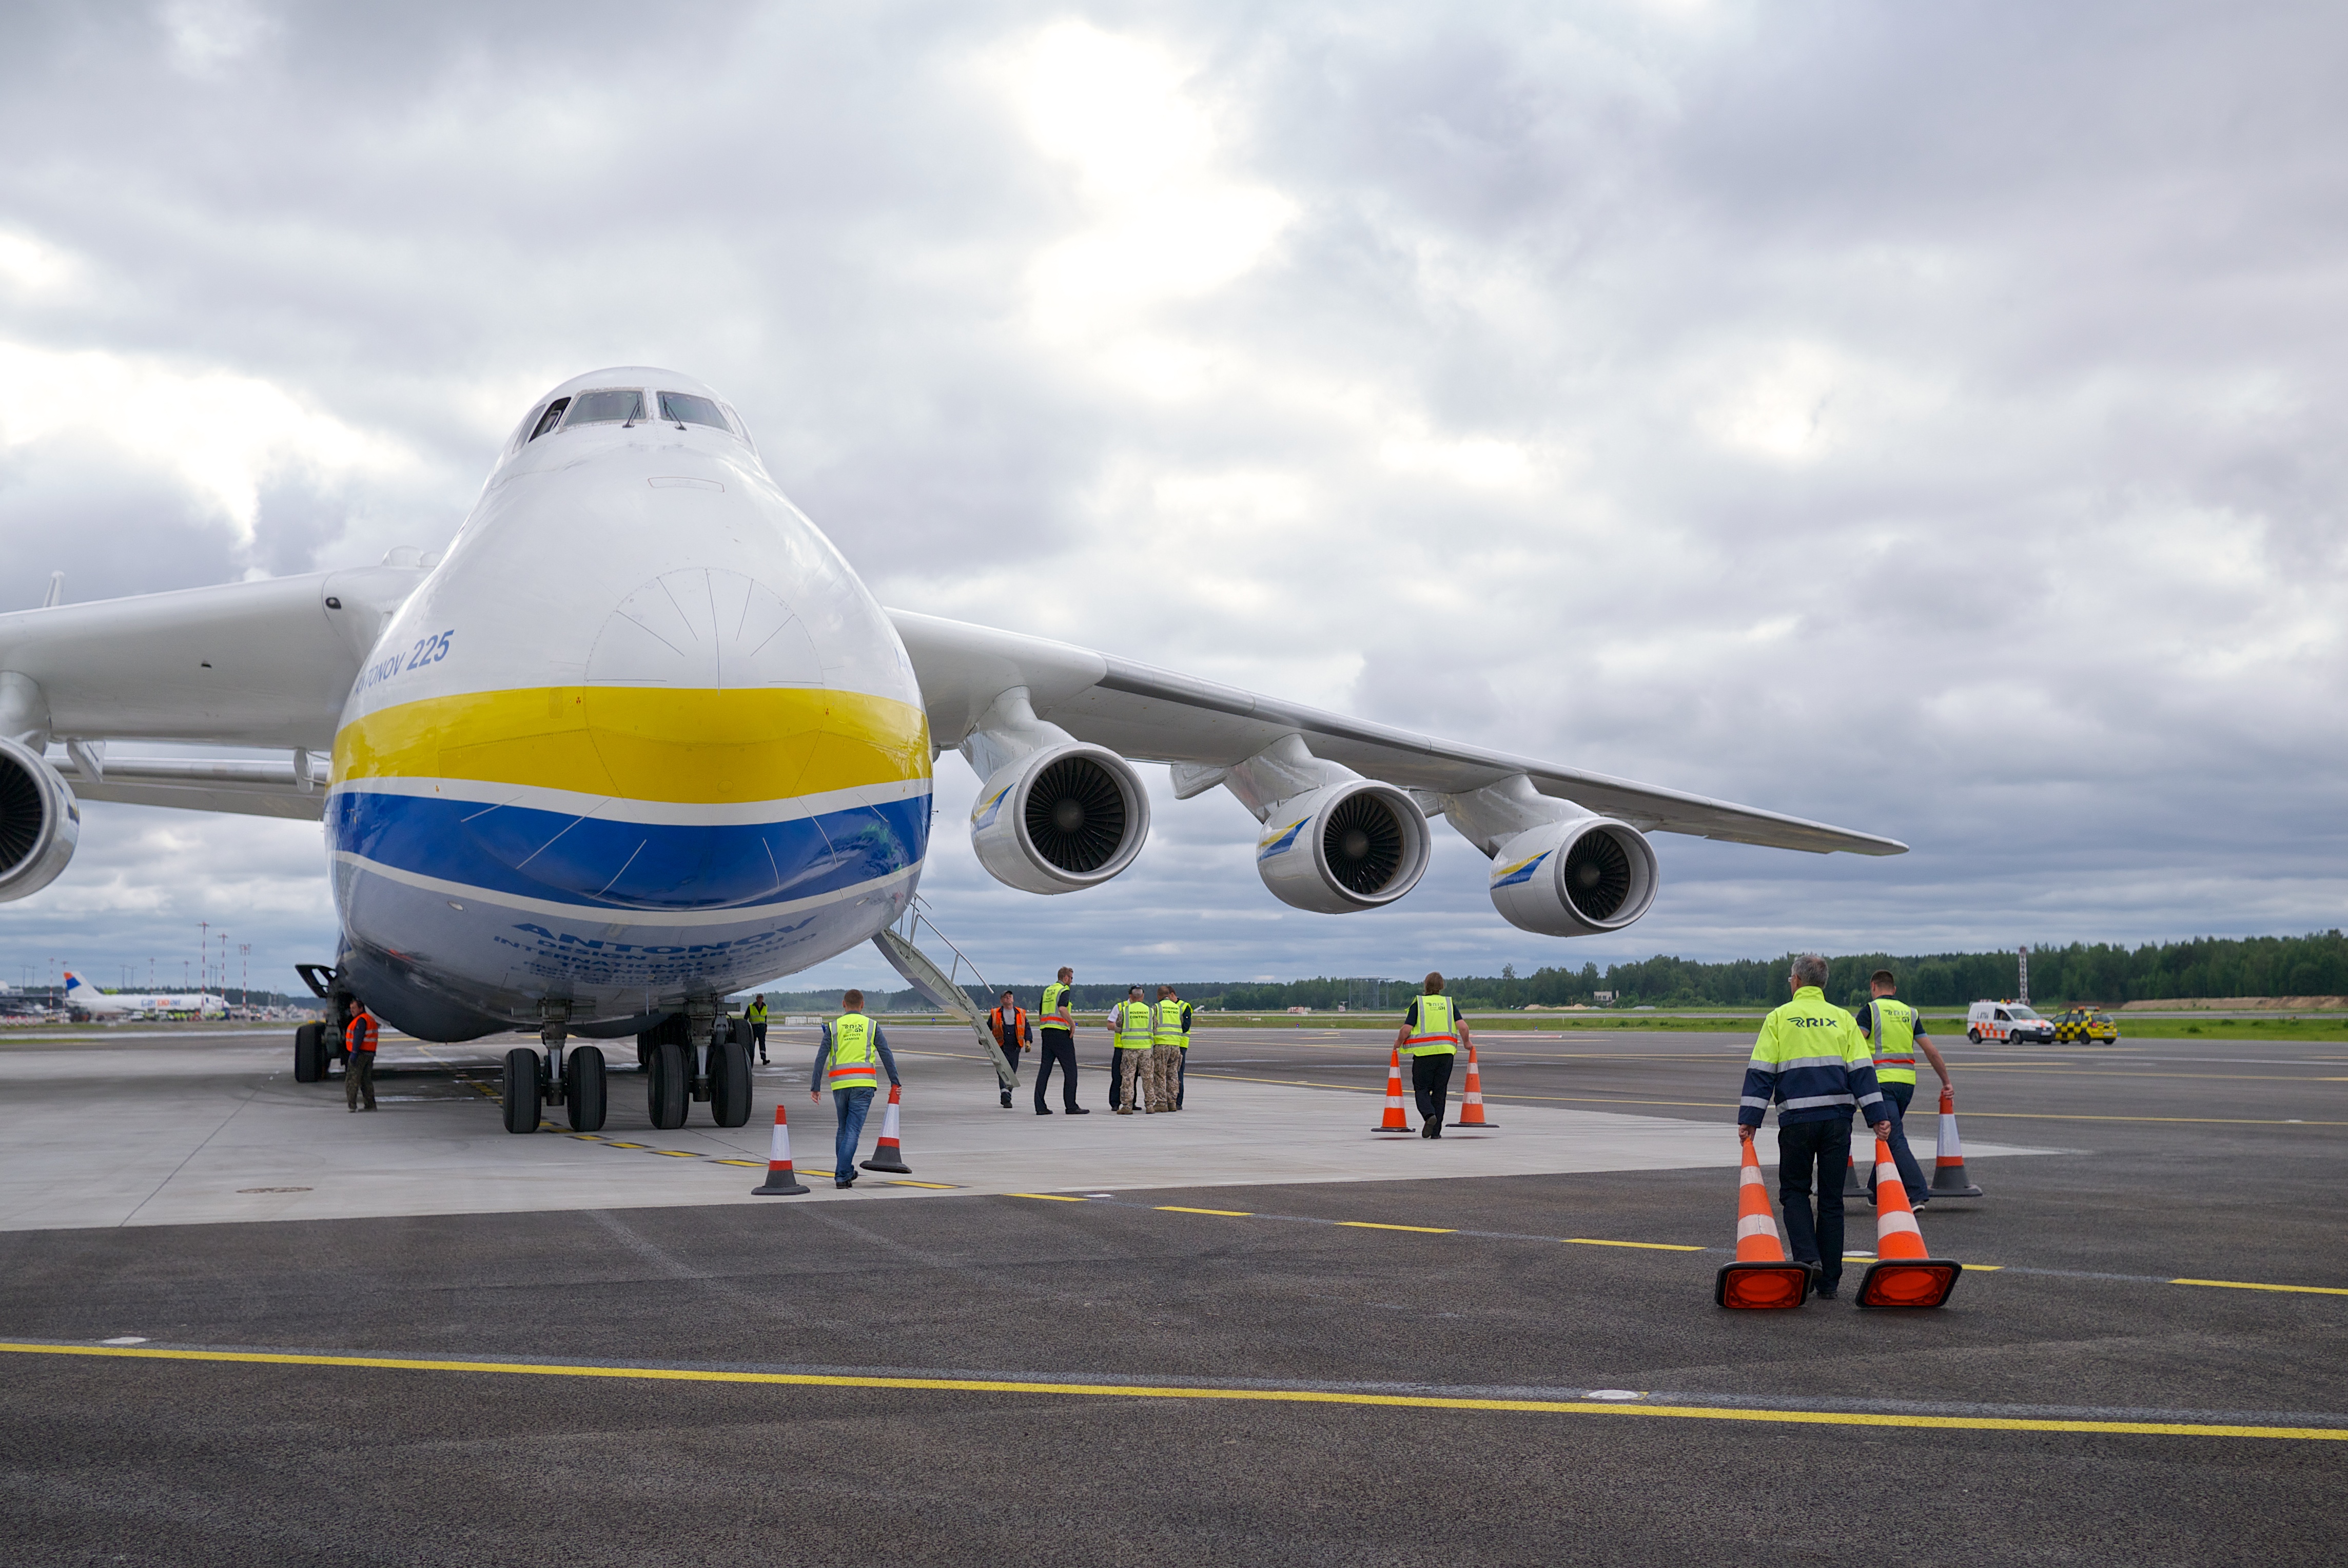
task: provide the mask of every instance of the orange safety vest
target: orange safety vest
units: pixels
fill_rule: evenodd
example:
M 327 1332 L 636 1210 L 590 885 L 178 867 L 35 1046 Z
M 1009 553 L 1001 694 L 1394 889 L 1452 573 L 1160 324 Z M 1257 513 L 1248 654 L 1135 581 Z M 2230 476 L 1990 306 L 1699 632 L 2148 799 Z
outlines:
M 993 1010 L 990 1016 L 993 1029 L 997 1041 L 1004 1044 L 1006 1049 L 1014 1051 L 1019 1048 L 1019 1042 L 1026 1034 L 1026 1015 L 1024 1008 L 1014 1005 L 1012 1034 L 1005 1037 L 1003 1009 L 999 1006 Z
M 346 1029 L 345 1043 L 348 1049 L 354 1052 L 376 1052 L 377 1026 L 371 1014 L 362 1010 L 352 1020 Z

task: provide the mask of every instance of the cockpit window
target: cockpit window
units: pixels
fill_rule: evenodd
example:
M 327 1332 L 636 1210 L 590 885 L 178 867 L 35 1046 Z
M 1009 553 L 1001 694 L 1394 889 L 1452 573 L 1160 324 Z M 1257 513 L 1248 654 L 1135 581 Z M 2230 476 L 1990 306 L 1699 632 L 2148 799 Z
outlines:
M 663 419 L 681 424 L 697 424 L 730 431 L 728 421 L 715 400 L 697 395 L 664 391 L 659 394 L 659 405 Z
M 530 430 L 528 439 L 533 440 L 553 429 L 560 422 L 571 400 L 567 397 L 554 399 L 548 407 Z
M 635 389 L 606 389 L 582 393 L 572 401 L 564 422 L 565 428 L 593 423 L 632 422 L 644 418 L 644 393 Z

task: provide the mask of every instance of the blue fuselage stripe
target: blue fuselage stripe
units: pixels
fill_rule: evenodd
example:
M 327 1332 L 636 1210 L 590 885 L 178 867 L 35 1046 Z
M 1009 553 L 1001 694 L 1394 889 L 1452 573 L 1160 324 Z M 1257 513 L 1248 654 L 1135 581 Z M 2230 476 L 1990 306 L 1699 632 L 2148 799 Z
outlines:
M 793 901 L 849 889 L 917 864 L 925 854 L 931 804 L 928 795 L 765 824 L 678 825 L 605 818 L 346 789 L 331 798 L 325 820 L 330 848 L 393 868 L 484 890 L 615 911 L 658 912 L 701 911 Z

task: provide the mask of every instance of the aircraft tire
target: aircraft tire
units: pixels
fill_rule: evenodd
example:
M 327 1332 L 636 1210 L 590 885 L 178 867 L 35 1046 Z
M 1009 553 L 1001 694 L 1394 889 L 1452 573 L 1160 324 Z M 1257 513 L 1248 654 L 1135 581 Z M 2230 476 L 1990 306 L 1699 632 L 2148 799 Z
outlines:
M 503 1084 L 503 1122 L 508 1132 L 524 1134 L 536 1131 L 542 1097 L 543 1061 L 536 1050 L 530 1047 L 514 1047 L 506 1054 Z
M 325 1077 L 324 1023 L 314 1022 L 298 1026 L 295 1034 L 294 1049 L 294 1077 L 296 1082 L 310 1083 L 320 1081 Z
M 747 1124 L 751 1110 L 751 1073 L 747 1054 L 742 1044 L 729 1037 L 713 1046 L 710 1059 L 711 1068 L 710 1102 L 713 1123 L 722 1128 L 737 1128 Z
M 647 1080 L 647 1111 L 654 1129 L 671 1131 L 685 1125 L 690 1103 L 690 1076 L 683 1047 L 664 1041 L 653 1047 Z
M 607 1111 L 607 1078 L 603 1054 L 599 1047 L 587 1046 L 572 1048 L 566 1061 L 567 1091 L 565 1096 L 570 1124 L 574 1131 L 599 1132 L 605 1122 Z

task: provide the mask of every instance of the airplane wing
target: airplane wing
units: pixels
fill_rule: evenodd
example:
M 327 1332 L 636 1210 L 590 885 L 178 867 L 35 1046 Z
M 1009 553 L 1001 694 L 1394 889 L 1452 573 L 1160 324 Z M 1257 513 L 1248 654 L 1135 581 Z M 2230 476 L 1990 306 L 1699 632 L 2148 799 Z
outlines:
M 384 566 L 212 586 L 0 614 L 0 735 L 53 737 L 67 748 L 58 765 L 80 799 L 318 820 L 324 801 L 303 753 L 329 753 L 345 701 L 382 626 L 426 574 L 421 567 Z M 294 758 L 107 758 L 109 742 L 149 740 L 294 751 Z
M 1177 765 L 1177 795 L 1196 794 L 1218 782 L 1214 770 L 1239 764 L 1290 735 L 1302 738 L 1313 755 L 1426 797 L 1464 794 L 1521 774 L 1536 791 L 1642 829 L 1820 853 L 1900 854 L 1908 847 L 1894 840 L 1564 766 L 1440 739 L 1275 699 L 1055 641 L 894 609 L 890 613 L 919 676 L 934 743 L 959 746 L 1004 690 L 1025 686 L 1035 717 L 1131 758 Z

